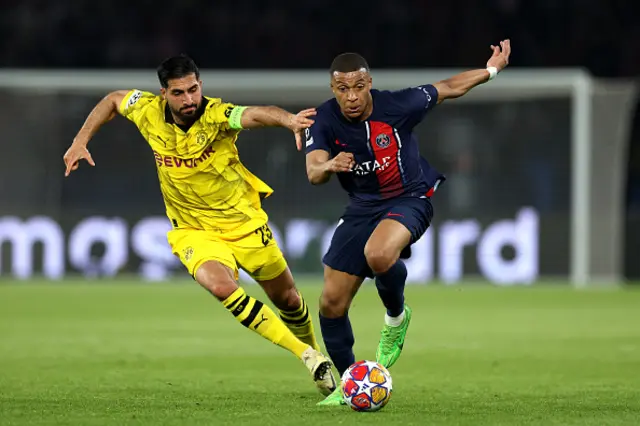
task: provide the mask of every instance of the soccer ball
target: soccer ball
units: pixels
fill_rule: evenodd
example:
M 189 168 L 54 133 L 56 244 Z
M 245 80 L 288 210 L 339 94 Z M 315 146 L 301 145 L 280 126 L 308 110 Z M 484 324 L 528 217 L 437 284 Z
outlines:
M 359 361 L 348 368 L 344 373 L 341 379 L 341 388 L 344 400 L 353 410 L 370 412 L 379 410 L 387 404 L 391 396 L 392 390 L 392 379 L 387 369 L 377 362 L 371 361 Z

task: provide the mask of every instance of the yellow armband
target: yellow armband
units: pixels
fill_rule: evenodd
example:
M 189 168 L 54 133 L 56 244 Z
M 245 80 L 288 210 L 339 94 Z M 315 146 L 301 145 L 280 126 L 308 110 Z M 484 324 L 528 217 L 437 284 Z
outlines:
M 248 108 L 244 106 L 237 106 L 232 110 L 228 120 L 231 129 L 239 130 L 243 129 L 241 120 L 243 112 Z

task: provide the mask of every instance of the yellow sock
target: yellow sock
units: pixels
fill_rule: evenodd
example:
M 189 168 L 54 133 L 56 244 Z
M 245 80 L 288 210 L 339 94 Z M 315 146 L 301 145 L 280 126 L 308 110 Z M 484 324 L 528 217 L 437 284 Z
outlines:
M 307 305 L 302 295 L 298 292 L 301 302 L 300 307 L 294 310 L 288 311 L 284 310 L 280 310 L 280 317 L 284 323 L 298 339 L 314 348 L 315 350 L 320 351 L 320 348 L 316 340 L 313 324 L 310 317 Z
M 285 325 L 268 306 L 248 295 L 247 295 L 243 288 L 239 288 L 222 302 L 226 309 L 230 311 L 241 324 L 275 344 L 290 351 L 301 359 L 303 353 L 309 346 L 298 339 Z

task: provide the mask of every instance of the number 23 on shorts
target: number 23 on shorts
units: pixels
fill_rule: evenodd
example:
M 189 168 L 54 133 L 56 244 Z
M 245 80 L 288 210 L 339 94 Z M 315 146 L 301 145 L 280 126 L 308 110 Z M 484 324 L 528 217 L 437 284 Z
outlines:
M 266 224 L 261 227 L 257 229 L 256 229 L 255 233 L 260 235 L 261 236 L 261 240 L 263 245 L 266 246 L 270 243 L 273 238 L 273 235 L 271 230 L 268 225 L 269 224 Z

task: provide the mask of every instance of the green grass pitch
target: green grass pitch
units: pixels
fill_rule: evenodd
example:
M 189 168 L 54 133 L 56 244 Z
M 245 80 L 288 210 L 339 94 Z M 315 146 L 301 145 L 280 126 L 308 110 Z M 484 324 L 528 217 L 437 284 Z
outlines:
M 402 357 L 391 370 L 395 389 L 389 404 L 378 413 L 357 413 L 345 408 L 321 408 L 314 405 L 320 398 L 302 364 L 289 354 L 241 327 L 214 299 L 194 283 L 166 285 L 118 282 L 0 284 L 0 425 L 76 424 L 81 425 L 338 425 L 640 425 L 640 290 L 573 290 L 565 286 L 535 286 L 527 288 L 501 288 L 486 286 L 409 286 L 406 297 L 415 312 Z M 358 359 L 373 359 L 384 312 L 372 284 L 365 285 L 351 310 Z M 315 313 L 320 285 L 300 286 Z M 265 300 L 259 288 L 251 285 L 248 292 Z

